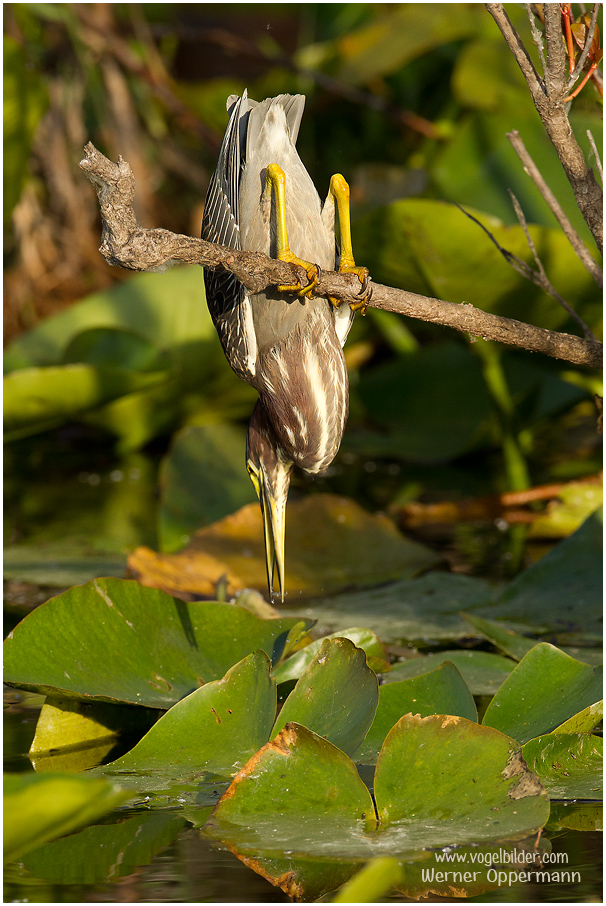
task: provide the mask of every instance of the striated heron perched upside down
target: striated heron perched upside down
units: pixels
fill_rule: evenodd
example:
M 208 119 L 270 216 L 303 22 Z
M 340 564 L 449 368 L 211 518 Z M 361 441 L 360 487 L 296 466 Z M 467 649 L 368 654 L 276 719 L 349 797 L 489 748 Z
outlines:
M 354 316 L 353 308 L 312 294 L 321 269 L 353 272 L 360 278 L 364 297 L 369 281 L 367 268 L 356 268 L 351 247 L 348 186 L 341 175 L 333 176 L 324 206 L 295 148 L 306 97 L 283 95 L 258 103 L 248 98 L 246 91 L 241 98 L 232 95 L 227 102 L 230 117 L 217 164 L 207 192 L 201 238 L 233 248 L 263 252 L 273 257 L 303 265 L 309 282 L 304 286 L 282 286 L 251 295 L 231 273 L 205 270 L 205 282 L 208 307 L 227 358 L 234 372 L 258 391 L 259 397 L 253 411 L 247 437 L 247 467 L 259 498 L 263 519 L 268 583 L 271 600 L 275 570 L 283 601 L 285 509 L 292 468 L 295 464 L 310 474 L 320 474 L 330 465 L 339 448 L 348 412 L 348 378 L 342 349 Z M 339 214 L 341 246 L 340 254 L 335 239 L 335 203 Z

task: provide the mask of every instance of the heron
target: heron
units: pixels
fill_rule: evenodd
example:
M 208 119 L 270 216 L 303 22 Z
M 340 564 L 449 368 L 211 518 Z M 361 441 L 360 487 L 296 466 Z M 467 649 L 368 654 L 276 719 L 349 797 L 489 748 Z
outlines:
M 236 374 L 256 389 L 259 395 L 252 413 L 247 436 L 246 465 L 259 500 L 262 515 L 269 596 L 272 601 L 276 573 L 282 604 L 285 591 L 284 543 L 286 502 L 294 465 L 314 476 L 327 470 L 340 446 L 348 413 L 348 377 L 342 349 L 357 309 L 368 301 L 369 274 L 367 268 L 357 267 L 352 252 L 348 184 L 340 174 L 333 175 L 324 205 L 295 147 L 306 97 L 284 94 L 256 103 L 245 93 L 227 98 L 229 121 L 207 193 L 202 224 L 202 239 L 233 248 L 258 252 L 303 266 L 308 283 L 276 286 L 252 295 L 230 272 L 204 269 L 207 304 L 227 360 Z M 361 283 L 360 304 L 340 305 L 338 301 L 313 295 L 322 269 L 337 270 L 356 274 Z M 335 207 L 339 216 L 340 251 L 335 238 Z

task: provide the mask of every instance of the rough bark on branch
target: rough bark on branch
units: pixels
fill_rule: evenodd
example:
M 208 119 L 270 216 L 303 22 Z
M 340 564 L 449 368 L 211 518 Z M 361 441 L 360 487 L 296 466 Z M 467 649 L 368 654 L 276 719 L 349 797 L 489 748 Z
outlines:
M 542 80 L 535 69 L 521 39 L 508 16 L 502 3 L 485 3 L 485 7 L 494 19 L 518 64 L 528 85 L 531 96 L 548 135 L 556 150 L 574 194 L 578 206 L 589 227 L 598 247 L 602 251 L 603 238 L 602 205 L 602 191 L 586 161 L 568 120 L 569 104 L 565 101 L 569 88 L 567 81 L 566 57 L 562 36 L 560 4 L 554 3 L 543 4 L 547 50 L 547 69 Z
M 132 206 L 134 195 L 134 177 L 129 164 L 120 157 L 116 165 L 105 157 L 89 142 L 85 148 L 86 157 L 79 164 L 97 190 L 103 223 L 101 253 L 110 264 L 137 271 L 163 271 L 177 263 L 197 264 L 211 268 L 221 267 L 230 271 L 254 294 L 272 285 L 296 283 L 298 279 L 305 285 L 307 278 L 302 267 L 273 259 L 259 252 L 244 252 L 212 244 L 201 239 L 175 234 L 163 229 L 143 229 L 137 222 Z M 476 336 L 541 353 L 576 364 L 600 368 L 602 360 L 602 345 L 574 336 L 544 329 L 482 311 L 467 303 L 456 304 L 371 282 L 372 294 L 368 304 L 373 307 L 453 328 Z M 356 276 L 323 271 L 315 293 L 335 297 L 346 303 L 359 303 L 360 284 Z

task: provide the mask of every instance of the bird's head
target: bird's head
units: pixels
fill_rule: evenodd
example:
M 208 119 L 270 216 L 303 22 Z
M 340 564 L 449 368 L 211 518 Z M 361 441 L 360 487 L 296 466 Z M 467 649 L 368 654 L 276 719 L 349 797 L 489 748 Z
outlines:
M 271 600 L 273 593 L 273 579 L 276 570 L 282 603 L 285 591 L 284 560 L 285 516 L 287 498 L 293 464 L 282 456 L 280 448 L 267 420 L 262 402 L 258 400 L 253 411 L 248 432 L 246 457 L 248 471 L 258 496 L 262 513 L 269 594 Z

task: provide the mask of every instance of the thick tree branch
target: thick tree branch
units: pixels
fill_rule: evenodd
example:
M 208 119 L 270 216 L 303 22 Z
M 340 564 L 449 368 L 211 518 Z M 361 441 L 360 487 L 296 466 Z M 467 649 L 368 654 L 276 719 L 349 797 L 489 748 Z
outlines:
M 566 55 L 562 37 L 560 4 L 551 3 L 543 4 L 545 19 L 545 34 L 547 49 L 547 70 L 544 81 L 539 78 L 524 46 L 505 11 L 503 3 L 485 3 L 486 7 L 500 29 L 526 80 L 533 101 L 548 135 L 554 146 L 572 189 L 577 203 L 601 252 L 603 244 L 602 193 L 591 169 L 586 164 L 583 153 L 575 137 L 568 120 L 568 105 L 566 101 Z
M 242 252 L 160 229 L 144 229 L 138 225 L 132 207 L 134 192 L 134 178 L 129 164 L 121 158 L 114 165 L 89 142 L 85 148 L 86 157 L 79 164 L 97 190 L 103 223 L 101 253 L 109 263 L 138 271 L 163 271 L 177 263 L 193 263 L 212 268 L 221 267 L 230 271 L 252 292 L 260 292 L 268 286 L 306 281 L 305 270 L 295 265 L 273 259 L 259 252 Z M 456 304 L 373 283 L 370 306 L 453 328 L 477 336 L 541 353 L 576 364 L 600 368 L 602 360 L 602 345 L 574 336 L 547 330 L 484 312 L 467 303 Z M 317 294 L 339 298 L 346 303 L 359 303 L 360 284 L 356 276 L 323 271 L 316 289 Z

